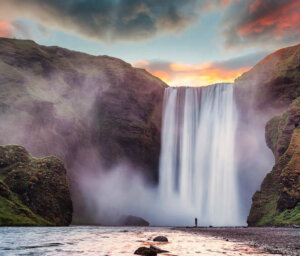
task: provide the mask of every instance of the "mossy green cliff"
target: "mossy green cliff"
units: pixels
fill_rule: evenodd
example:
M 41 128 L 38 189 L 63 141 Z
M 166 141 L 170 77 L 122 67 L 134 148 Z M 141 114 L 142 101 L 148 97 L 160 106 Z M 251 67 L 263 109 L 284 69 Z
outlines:
M 276 163 L 271 172 L 265 178 L 261 186 L 261 190 L 256 192 L 253 197 L 253 202 L 250 213 L 248 217 L 248 225 L 253 226 L 276 225 L 276 226 L 287 225 L 300 225 L 300 124 L 300 97 L 298 97 L 282 115 L 273 117 L 266 125 L 265 135 L 267 144 L 275 155 Z
M 72 220 L 72 204 L 65 167 L 62 161 L 56 157 L 52 156 L 39 159 L 31 156 L 24 147 L 13 145 L 7 145 L 5 146 L 0 146 L 0 226 L 22 226 L 69 225 Z

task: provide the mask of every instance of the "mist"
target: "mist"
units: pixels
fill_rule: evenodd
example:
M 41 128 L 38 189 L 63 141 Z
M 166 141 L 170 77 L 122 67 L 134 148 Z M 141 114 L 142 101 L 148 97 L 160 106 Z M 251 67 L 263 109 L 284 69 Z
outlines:
M 143 218 L 155 226 L 186 225 L 192 225 L 195 217 L 192 210 L 184 207 L 179 208 L 176 199 L 167 201 L 161 200 L 157 187 L 150 184 L 136 167 L 128 163 L 122 163 L 109 170 L 105 170 L 101 169 L 90 171 L 90 175 L 83 175 L 79 177 L 80 183 L 80 189 L 84 199 L 87 203 L 89 213 L 94 223 L 106 225 L 120 225 L 123 217 L 129 215 L 137 216 Z
M 165 84 L 144 71 L 132 68 L 129 64 L 113 58 L 89 56 L 54 47 L 40 49 L 41 56 L 45 51 L 57 57 L 57 63 L 50 62 L 46 57 L 37 63 L 32 61 L 22 69 L 17 67 L 28 57 L 19 59 L 12 56 L 5 56 L 10 62 L 0 62 L 0 74 L 3 81 L 1 89 L 3 93 L 0 105 L 0 144 L 18 144 L 24 146 L 35 157 L 55 155 L 64 160 L 68 171 L 74 207 L 74 222 L 108 225 L 116 225 L 124 215 L 132 215 L 144 218 L 152 225 L 192 225 L 196 216 L 193 206 L 179 202 L 176 197 L 170 197 L 167 201 L 161 199 L 157 186 L 162 104 L 162 97 Z M 239 113 L 236 135 L 235 163 L 238 173 L 238 192 L 241 204 L 242 220 L 246 221 L 253 193 L 258 189 L 264 177 L 273 168 L 274 160 L 271 150 L 267 148 L 264 136 L 264 128 L 267 121 L 276 114 L 280 113 L 281 109 L 266 109 L 258 111 L 251 108 L 256 102 L 246 92 L 247 107 L 237 106 Z

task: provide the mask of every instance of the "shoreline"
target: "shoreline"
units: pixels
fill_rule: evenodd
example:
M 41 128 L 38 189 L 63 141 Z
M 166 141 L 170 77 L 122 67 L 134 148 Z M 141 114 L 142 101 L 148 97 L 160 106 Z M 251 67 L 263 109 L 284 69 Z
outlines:
M 241 242 L 247 244 L 252 247 L 261 249 L 268 253 L 274 254 L 291 255 L 300 255 L 300 228 L 284 227 L 196 227 L 177 227 L 173 230 L 179 230 L 184 231 L 190 233 L 208 236 L 212 236 L 217 238 L 221 238 L 227 241 Z

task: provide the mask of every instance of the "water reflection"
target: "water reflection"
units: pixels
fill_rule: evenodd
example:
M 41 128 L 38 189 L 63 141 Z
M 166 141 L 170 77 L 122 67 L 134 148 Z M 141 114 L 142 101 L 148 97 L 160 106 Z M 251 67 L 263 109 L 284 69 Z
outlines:
M 4 227 L 0 228 L 0 255 L 10 256 L 11 255 L 76 255 L 119 256 L 134 255 L 133 253 L 138 247 L 154 245 L 171 253 L 162 253 L 158 255 L 216 255 L 268 255 L 261 251 L 252 248 L 244 244 L 223 240 L 219 238 L 202 236 L 198 234 L 188 233 L 181 231 L 175 231 L 168 228 L 160 228 L 150 227 L 146 228 L 124 227 L 73 226 L 71 227 L 40 227 L 42 228 L 34 227 Z M 152 242 L 153 238 L 158 235 L 164 235 L 168 237 L 169 243 Z

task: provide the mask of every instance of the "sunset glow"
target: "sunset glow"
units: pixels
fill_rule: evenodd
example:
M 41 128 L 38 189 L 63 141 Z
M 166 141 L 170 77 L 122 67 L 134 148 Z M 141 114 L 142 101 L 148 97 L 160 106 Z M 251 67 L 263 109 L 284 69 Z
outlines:
M 3 20 L 0 20 L 0 37 L 11 37 L 12 35 L 13 26 L 8 22 Z
M 195 87 L 224 82 L 231 83 L 238 77 L 245 72 L 246 72 L 252 67 L 243 67 L 235 69 L 223 69 L 219 67 L 215 64 L 210 62 L 193 65 L 188 64 L 176 63 L 172 63 L 168 64 L 165 70 L 161 70 L 153 68 L 149 62 L 143 61 L 139 61 L 133 64 L 136 67 L 143 68 L 155 76 L 159 78 L 171 86 L 190 86 Z
M 268 29 L 272 31 L 273 35 L 279 39 L 286 33 L 291 32 L 299 34 L 300 32 L 300 15 L 299 11 L 300 7 L 300 1 L 296 1 L 285 5 L 281 8 L 276 9 L 276 10 L 253 21 L 243 26 L 238 29 L 238 34 L 242 36 L 247 36 L 251 34 L 258 33 L 268 30 Z M 255 14 L 259 9 L 262 6 L 266 7 L 264 2 L 260 0 L 256 0 L 250 5 L 249 10 L 250 14 Z
M 243 73 L 247 71 L 270 53 L 281 48 L 298 44 L 300 37 L 300 0 L 204 0 L 168 1 L 100 1 L 86 0 L 84 4 L 79 1 L 46 1 L 32 0 L 29 5 L 27 1 L 11 0 L 0 0 L 0 37 L 6 37 L 20 39 L 29 39 L 46 46 L 57 46 L 94 55 L 106 55 L 121 59 L 135 67 L 145 69 L 171 86 L 202 86 L 222 82 L 232 82 Z

